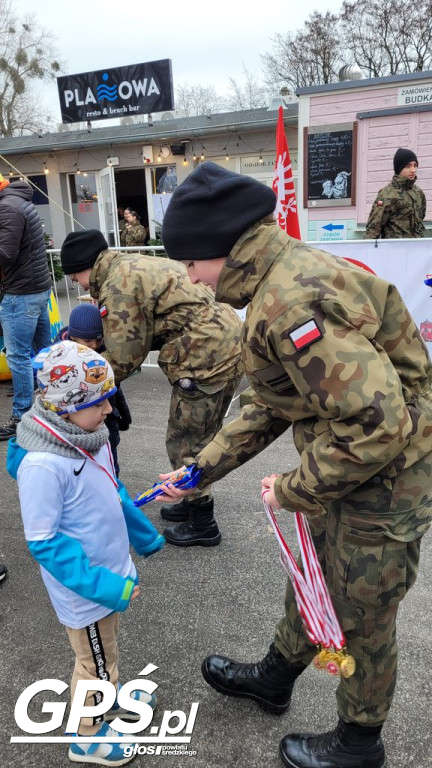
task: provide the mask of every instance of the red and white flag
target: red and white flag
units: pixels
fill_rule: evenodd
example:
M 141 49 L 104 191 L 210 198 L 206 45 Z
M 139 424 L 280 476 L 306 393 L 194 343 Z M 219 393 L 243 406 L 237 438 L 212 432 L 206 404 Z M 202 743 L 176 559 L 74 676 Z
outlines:
M 279 226 L 291 236 L 298 239 L 301 239 L 292 169 L 290 156 L 284 127 L 283 112 L 282 106 L 280 106 L 276 135 L 276 160 L 272 187 L 277 197 L 277 202 L 275 213 Z

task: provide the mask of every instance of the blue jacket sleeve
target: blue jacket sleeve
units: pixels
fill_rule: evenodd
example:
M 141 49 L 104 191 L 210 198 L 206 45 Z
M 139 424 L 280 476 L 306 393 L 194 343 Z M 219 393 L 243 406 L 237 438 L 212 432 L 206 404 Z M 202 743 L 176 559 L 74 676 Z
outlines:
M 78 540 L 58 532 L 54 537 L 49 539 L 26 541 L 31 553 L 36 560 L 41 565 L 62 584 L 81 596 L 119 612 L 125 611 L 128 606 L 136 582 L 131 578 L 124 578 L 102 566 L 91 566 L 87 556 Z
M 147 557 L 162 549 L 166 540 L 156 529 L 144 513 L 134 506 L 131 498 L 122 482 L 118 480 L 119 486 L 118 490 L 122 504 L 130 542 L 138 554 Z

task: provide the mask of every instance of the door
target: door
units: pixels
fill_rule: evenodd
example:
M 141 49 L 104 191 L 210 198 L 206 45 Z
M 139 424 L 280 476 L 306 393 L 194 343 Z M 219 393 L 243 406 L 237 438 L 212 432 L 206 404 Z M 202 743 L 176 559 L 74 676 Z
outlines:
M 109 247 L 116 247 L 120 246 L 117 210 L 117 205 L 114 178 L 114 170 L 112 166 L 108 166 L 97 173 L 98 203 L 99 208 L 100 226 L 102 232 L 107 240 Z

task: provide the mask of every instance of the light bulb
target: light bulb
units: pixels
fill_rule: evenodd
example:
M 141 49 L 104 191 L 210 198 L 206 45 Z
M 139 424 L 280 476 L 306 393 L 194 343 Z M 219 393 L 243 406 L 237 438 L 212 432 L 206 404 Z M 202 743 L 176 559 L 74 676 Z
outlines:
M 44 173 L 45 175 L 49 174 L 50 171 L 49 170 L 46 166 L 44 169 Z
M 201 161 L 204 161 L 205 158 L 203 152 L 201 155 Z

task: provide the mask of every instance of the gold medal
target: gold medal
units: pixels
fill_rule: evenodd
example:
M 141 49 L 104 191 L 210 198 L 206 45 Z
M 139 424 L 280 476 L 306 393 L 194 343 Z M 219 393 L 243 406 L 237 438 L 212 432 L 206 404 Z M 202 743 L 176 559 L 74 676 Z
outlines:
M 345 654 L 340 664 L 340 671 L 342 677 L 347 678 L 353 675 L 355 671 L 356 667 L 356 663 L 354 657 L 350 655 Z
M 326 656 L 327 652 L 325 649 L 321 649 L 313 659 L 313 663 L 316 669 L 320 670 L 324 670 L 326 665 Z
M 356 669 L 356 665 L 354 657 L 348 654 L 346 648 L 338 650 L 328 648 L 324 650 L 318 646 L 318 652 L 313 659 L 313 663 L 316 669 L 325 671 L 332 676 L 340 676 L 347 678 L 353 675 Z

